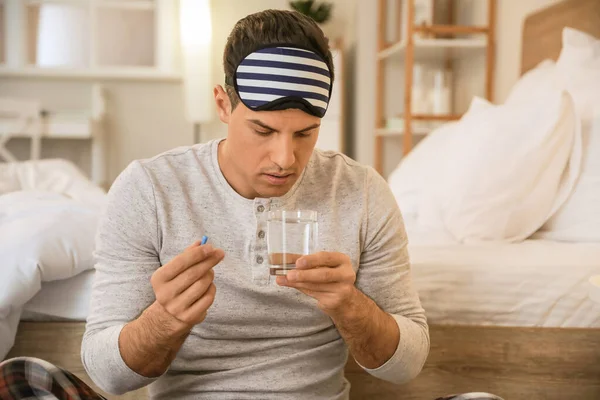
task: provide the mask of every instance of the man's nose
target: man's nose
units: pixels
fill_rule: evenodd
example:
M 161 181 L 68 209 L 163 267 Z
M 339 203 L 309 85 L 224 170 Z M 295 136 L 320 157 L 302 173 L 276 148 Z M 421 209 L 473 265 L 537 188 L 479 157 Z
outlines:
M 281 168 L 281 169 L 286 170 L 292 167 L 295 162 L 294 147 L 293 138 L 289 135 L 280 133 L 275 137 L 274 142 L 271 153 L 271 160 Z

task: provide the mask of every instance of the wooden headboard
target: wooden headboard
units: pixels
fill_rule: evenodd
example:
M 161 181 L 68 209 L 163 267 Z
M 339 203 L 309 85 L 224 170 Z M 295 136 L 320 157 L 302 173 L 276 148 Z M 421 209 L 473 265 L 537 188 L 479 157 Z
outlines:
M 558 58 L 562 45 L 562 30 L 566 26 L 586 32 L 600 38 L 600 0 L 566 0 L 530 15 L 524 20 L 522 43 L 521 74 L 533 68 L 540 62 L 548 58 L 555 60 Z

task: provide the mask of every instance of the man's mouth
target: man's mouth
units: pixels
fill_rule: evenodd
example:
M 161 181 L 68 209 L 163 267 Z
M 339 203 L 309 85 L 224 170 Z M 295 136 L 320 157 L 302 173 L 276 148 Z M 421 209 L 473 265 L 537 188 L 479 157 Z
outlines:
M 281 185 L 287 183 L 289 179 L 294 175 L 292 174 L 277 174 L 265 173 L 264 175 L 268 181 L 272 184 L 277 185 Z

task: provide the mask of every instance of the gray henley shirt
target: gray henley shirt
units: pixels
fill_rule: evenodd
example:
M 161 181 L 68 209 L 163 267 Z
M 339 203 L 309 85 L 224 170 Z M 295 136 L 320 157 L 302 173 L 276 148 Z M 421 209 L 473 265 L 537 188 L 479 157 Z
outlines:
M 291 190 L 280 198 L 243 198 L 227 183 L 219 167 L 217 153 L 219 139 L 205 144 L 175 149 L 147 160 L 134 161 L 119 176 L 109 191 L 108 204 L 98 228 L 96 255 L 96 275 L 82 349 L 82 360 L 89 375 L 103 390 L 119 394 L 148 385 L 151 397 L 157 399 L 348 399 L 350 386 L 343 374 L 349 351 L 331 319 L 316 306 L 316 301 L 295 289 L 277 286 L 269 274 L 266 240 L 266 212 L 275 209 L 307 209 L 318 211 L 318 250 L 341 252 L 349 256 L 357 275 L 356 286 L 397 320 L 401 337 L 395 354 L 381 367 L 366 371 L 376 377 L 400 384 L 416 376 L 421 370 L 429 351 L 429 335 L 425 314 L 412 283 L 406 235 L 401 214 L 385 180 L 371 168 L 363 166 L 339 153 L 315 150 L 306 168 Z M 127 367 L 119 353 L 118 338 L 123 326 L 134 319 L 155 300 L 149 278 L 156 269 L 167 263 L 203 235 L 207 235 L 211 244 L 225 251 L 225 259 L 215 267 L 216 297 L 205 321 L 194 327 L 169 368 L 160 378 L 144 378 Z

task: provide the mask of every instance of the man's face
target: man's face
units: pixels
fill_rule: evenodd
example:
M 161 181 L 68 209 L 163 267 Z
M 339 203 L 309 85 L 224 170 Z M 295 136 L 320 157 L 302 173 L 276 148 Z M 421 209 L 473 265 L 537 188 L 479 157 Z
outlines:
M 215 99 L 221 120 L 229 126 L 227 140 L 222 145 L 223 162 L 220 166 L 226 178 L 234 189 L 246 198 L 263 197 L 279 197 L 288 192 L 300 176 L 311 156 L 319 134 L 320 118 L 308 114 L 298 109 L 254 112 L 240 102 L 232 112 L 226 92 L 219 85 L 215 90 Z

